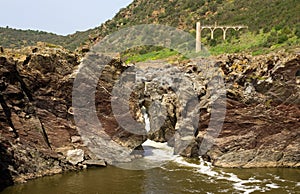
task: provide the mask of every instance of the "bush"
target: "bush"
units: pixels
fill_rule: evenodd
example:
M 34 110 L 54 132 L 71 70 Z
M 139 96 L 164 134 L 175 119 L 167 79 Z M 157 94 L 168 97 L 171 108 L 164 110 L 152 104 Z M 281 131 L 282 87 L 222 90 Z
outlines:
M 296 28 L 295 31 L 295 35 L 298 37 L 296 38 L 300 38 L 300 24 L 297 24 L 295 28 Z
M 288 36 L 286 34 L 282 34 L 278 36 L 278 40 L 277 43 L 281 44 L 288 40 Z

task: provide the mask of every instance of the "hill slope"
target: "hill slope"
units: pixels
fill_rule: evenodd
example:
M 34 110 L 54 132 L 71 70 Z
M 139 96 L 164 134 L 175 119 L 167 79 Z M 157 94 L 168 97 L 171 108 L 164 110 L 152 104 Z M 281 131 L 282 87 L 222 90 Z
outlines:
M 220 24 L 241 24 L 249 26 L 249 30 L 236 33 L 230 31 L 228 41 L 223 43 L 221 36 L 221 32 L 217 32 L 216 40 L 210 40 L 209 34 L 205 31 L 203 37 L 204 43 L 216 49 L 221 46 L 226 48 L 226 44 L 231 44 L 238 42 L 241 46 L 235 51 L 246 49 L 252 50 L 258 48 L 264 48 L 288 46 L 296 45 L 300 43 L 300 4 L 298 0 L 288 0 L 284 1 L 278 0 L 267 0 L 263 1 L 259 0 L 196 0 L 162 0 L 158 1 L 150 0 L 134 0 L 128 7 L 121 10 L 113 19 L 108 21 L 97 28 L 91 36 L 88 45 L 93 44 L 109 34 L 117 30 L 117 29 L 139 24 L 144 24 L 155 23 L 173 26 L 191 33 L 195 34 L 195 25 L 198 20 L 205 24 L 213 24 L 217 22 Z M 255 42 L 248 39 L 259 39 Z
M 2 46 L 8 48 L 20 48 L 26 46 L 32 46 L 37 44 L 37 42 L 45 42 L 56 45 L 60 45 L 70 50 L 75 50 L 82 43 L 88 40 L 88 37 L 91 32 L 91 30 L 86 31 L 82 32 L 77 32 L 73 34 L 67 36 L 57 35 L 57 34 L 40 31 L 28 30 L 21 30 L 9 28 L 1 28 L 0 26 L 0 46 Z
M 248 30 L 243 30 L 238 32 L 228 31 L 228 39 L 224 42 L 221 37 L 222 35 L 220 31 L 216 31 L 215 39 L 211 40 L 208 31 L 203 31 L 203 43 L 210 48 L 212 52 L 217 53 L 247 51 L 252 51 L 259 52 L 262 50 L 272 50 L 284 47 L 297 47 L 300 43 L 300 5 L 299 0 L 267 0 L 263 1 L 259 0 L 180 0 L 162 0 L 158 1 L 152 0 L 134 0 L 129 6 L 120 10 L 113 19 L 109 20 L 97 28 L 82 32 L 78 32 L 72 35 L 65 36 L 61 36 L 50 33 L 29 30 L 25 31 L 6 28 L 0 28 L 0 46 L 9 47 L 18 47 L 36 44 L 39 41 L 60 45 L 72 50 L 78 47 L 83 48 L 89 47 L 107 35 L 118 30 L 118 29 L 139 24 L 147 24 L 154 23 L 167 25 L 182 29 L 195 35 L 195 26 L 196 22 L 200 21 L 204 24 L 213 24 L 216 22 L 221 25 L 226 24 L 230 25 L 239 24 L 250 26 Z

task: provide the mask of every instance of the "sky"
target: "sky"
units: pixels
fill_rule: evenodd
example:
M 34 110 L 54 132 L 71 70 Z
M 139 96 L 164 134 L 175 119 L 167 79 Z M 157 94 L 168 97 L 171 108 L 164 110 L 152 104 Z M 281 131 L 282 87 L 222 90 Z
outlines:
M 21 29 L 28 29 L 52 32 L 57 34 L 64 35 L 75 33 L 77 31 L 82 31 L 99 26 L 104 22 L 111 18 L 122 8 L 130 4 L 134 0 L 0 0 L 0 5 L 1 9 L 0 14 L 0 26 L 4 27 L 8 26 L 12 28 Z

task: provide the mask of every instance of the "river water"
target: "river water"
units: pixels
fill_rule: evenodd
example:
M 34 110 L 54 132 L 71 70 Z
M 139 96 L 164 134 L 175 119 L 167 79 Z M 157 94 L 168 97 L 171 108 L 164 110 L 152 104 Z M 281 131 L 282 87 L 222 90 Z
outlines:
M 124 193 L 132 194 L 139 193 L 152 194 L 187 193 L 204 193 L 208 194 L 217 193 L 276 193 L 280 194 L 289 193 L 300 193 L 300 169 L 276 168 L 242 169 L 227 169 L 212 167 L 211 164 L 199 159 L 185 159 L 179 156 L 172 156 L 172 149 L 165 144 L 148 141 L 144 145 L 145 153 L 145 157 L 129 164 L 120 164 L 117 166 L 109 166 L 106 168 L 93 168 L 79 172 L 73 172 L 32 180 L 27 183 L 10 187 L 4 190 L 1 194 L 67 194 L 91 194 Z M 142 170 L 127 170 L 129 169 L 144 169 Z

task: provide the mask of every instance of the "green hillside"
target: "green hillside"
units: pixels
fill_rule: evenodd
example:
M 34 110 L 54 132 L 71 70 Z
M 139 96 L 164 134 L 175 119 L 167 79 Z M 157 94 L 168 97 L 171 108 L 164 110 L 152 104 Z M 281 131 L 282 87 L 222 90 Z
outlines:
M 25 30 L 21 30 L 9 28 L 1 28 L 0 26 L 0 46 L 8 48 L 19 48 L 27 46 L 32 46 L 37 44 L 37 42 L 45 42 L 56 45 L 60 45 L 66 48 L 71 50 L 75 50 L 82 43 L 88 40 L 88 37 L 91 32 L 91 30 L 86 31 L 82 32 L 77 32 L 71 35 L 65 36 L 57 35 L 53 33 L 43 32 L 44 31 Z
M 264 50 L 273 50 L 278 48 L 293 47 L 300 45 L 300 0 L 267 0 L 263 1 L 259 0 L 189 0 L 162 0 L 158 1 L 150 0 L 134 0 L 128 7 L 121 10 L 113 19 L 108 21 L 96 29 L 91 36 L 95 38 L 86 44 L 93 45 L 96 38 L 98 41 L 107 35 L 121 28 L 139 24 L 155 23 L 168 25 L 182 29 L 195 35 L 195 25 L 198 20 L 203 24 L 213 24 L 216 22 L 221 25 L 229 25 L 240 24 L 249 26 L 249 30 L 244 30 L 237 32 L 229 31 L 228 38 L 225 42 L 221 38 L 222 32 L 216 31 L 216 35 L 214 40 L 210 40 L 210 36 L 208 31 L 204 31 L 202 38 L 205 45 L 209 47 L 212 52 L 217 54 L 227 52 L 252 51 L 258 53 Z
M 109 20 L 97 28 L 82 32 L 78 32 L 72 35 L 65 36 L 61 36 L 50 33 L 28 30 L 24 31 L 7 28 L 0 28 L 0 46 L 13 48 L 22 46 L 33 45 L 40 41 L 63 46 L 68 49 L 73 50 L 79 47 L 82 50 L 94 44 L 107 35 L 119 29 L 139 24 L 147 24 L 154 23 L 168 25 L 178 28 L 195 35 L 195 25 L 199 20 L 203 24 L 213 24 L 216 22 L 221 25 L 231 25 L 240 24 L 249 26 L 248 30 L 242 30 L 238 32 L 229 30 L 226 41 L 222 41 L 222 32 L 218 29 L 215 34 L 215 39 L 211 40 L 208 30 L 204 30 L 202 36 L 202 41 L 206 47 L 208 47 L 211 53 L 217 54 L 229 52 L 239 52 L 244 51 L 259 54 L 282 48 L 291 48 L 300 46 L 300 4 L 299 0 L 230 0 L 134 0 L 128 7 L 120 10 L 113 19 Z

